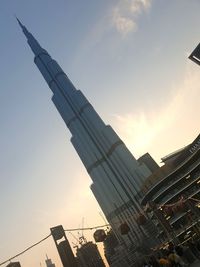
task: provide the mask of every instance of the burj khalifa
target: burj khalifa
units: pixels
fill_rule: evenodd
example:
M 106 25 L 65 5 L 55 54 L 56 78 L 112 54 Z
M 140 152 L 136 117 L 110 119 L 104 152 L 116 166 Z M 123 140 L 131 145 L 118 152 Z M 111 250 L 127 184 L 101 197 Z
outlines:
M 39 43 L 20 21 L 18 20 L 29 45 L 34 55 L 34 61 L 52 92 L 52 100 L 62 118 L 72 135 L 71 141 L 92 180 L 91 189 L 113 230 L 120 241 L 128 246 L 131 244 L 138 244 L 139 240 L 146 235 L 145 230 L 138 226 L 135 219 L 135 215 L 142 211 L 137 198 L 141 186 L 146 177 L 152 174 L 145 164 L 139 164 L 110 125 L 106 125 L 80 90 L 77 90 L 65 73 L 55 60 L 51 58 L 47 51 L 41 47 Z M 125 237 L 120 234 L 119 225 L 127 220 L 131 230 L 129 234 Z

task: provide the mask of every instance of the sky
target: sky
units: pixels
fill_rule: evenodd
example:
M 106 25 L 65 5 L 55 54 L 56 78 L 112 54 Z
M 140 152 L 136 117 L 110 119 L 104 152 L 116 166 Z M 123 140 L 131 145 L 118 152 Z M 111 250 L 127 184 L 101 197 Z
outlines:
M 1 131 L 0 146 L 0 211 L 1 215 L 0 240 L 0 262 L 6 260 L 49 234 L 50 227 L 62 224 L 65 229 L 81 227 L 84 220 L 84 227 L 105 224 L 101 211 L 90 189 L 91 180 L 70 142 L 70 134 L 51 100 L 51 92 L 33 61 L 33 55 L 15 19 L 15 13 L 40 43 L 61 66 L 77 88 L 83 92 L 106 123 L 112 126 L 136 158 L 148 151 L 159 164 L 161 157 L 192 142 L 200 131 L 199 115 L 200 79 L 200 67 L 189 60 L 188 56 L 200 41 L 200 14 L 200 0 L 103 0 L 99 1 L 87 0 L 36 0 L 32 1 L 22 0 L 0 0 L 0 51 L 1 55 L 0 118 Z M 45 266 L 44 260 L 46 253 L 58 267 L 61 265 L 53 240 L 49 239 L 16 259 L 21 262 L 22 267 L 30 267 Z M 93 231 L 83 232 L 89 241 L 92 237 Z M 70 242 L 76 243 L 75 239 L 67 233 Z

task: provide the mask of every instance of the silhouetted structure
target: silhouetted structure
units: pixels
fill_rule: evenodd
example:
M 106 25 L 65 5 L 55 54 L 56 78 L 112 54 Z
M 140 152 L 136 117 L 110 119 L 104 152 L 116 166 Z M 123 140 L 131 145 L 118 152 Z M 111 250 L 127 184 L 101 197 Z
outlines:
M 119 243 L 115 235 L 111 229 L 107 234 L 106 238 L 103 243 L 104 245 L 104 254 L 106 258 L 108 263 L 110 264 L 114 261 L 114 257 L 116 253 L 115 249 L 119 244 Z
M 77 258 L 79 265 L 79 267 L 105 267 L 105 265 L 98 250 L 97 245 L 91 242 L 86 242 L 88 243 L 84 243 L 81 247 L 77 249 Z
M 20 262 L 12 262 L 10 263 L 5 267 L 21 267 Z
M 152 173 L 156 171 L 156 170 L 160 168 L 160 167 L 157 163 L 151 156 L 149 153 L 146 153 L 139 158 L 138 159 L 137 161 L 141 164 L 145 164 Z
M 64 267 L 77 267 L 77 263 L 75 258 L 68 240 L 66 236 L 63 228 L 62 225 L 58 225 L 60 226 L 53 227 L 50 229 L 59 254 L 61 261 Z
M 46 265 L 48 267 L 55 267 L 55 264 L 52 263 L 51 259 L 48 258 L 48 255 L 46 261 L 45 259 Z

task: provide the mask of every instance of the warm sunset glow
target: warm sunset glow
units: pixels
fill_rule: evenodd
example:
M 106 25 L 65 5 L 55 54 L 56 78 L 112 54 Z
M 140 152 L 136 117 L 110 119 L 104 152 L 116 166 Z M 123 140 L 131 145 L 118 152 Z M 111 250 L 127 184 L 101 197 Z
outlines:
M 72 136 L 51 100 L 52 92 L 34 64 L 34 56 L 27 44 L 24 36 L 13 14 L 17 14 L 22 21 L 48 51 L 59 63 L 77 89 L 80 89 L 106 124 L 110 124 L 137 159 L 148 151 L 159 164 L 161 157 L 192 142 L 200 132 L 199 114 L 200 71 L 199 66 L 187 58 L 195 46 L 199 43 L 200 7 L 200 0 L 185 1 L 130 0 L 100 1 L 79 0 L 75 1 L 22 0 L 8 1 L 2 1 L 0 10 L 1 40 L 1 82 L 0 95 L 1 107 L 0 118 L 1 132 L 0 145 L 1 149 L 0 160 L 1 167 L 0 196 L 1 228 L 0 262 L 3 262 L 49 234 L 51 226 L 62 225 L 66 229 L 81 227 L 83 219 L 85 227 L 105 224 L 100 214 L 101 210 L 90 188 L 92 181 L 70 140 Z M 32 267 L 45 266 L 46 253 L 58 267 L 62 267 L 53 239 L 48 237 L 44 242 L 16 258 L 22 265 Z M 93 230 L 84 232 L 86 239 L 93 241 Z M 73 237 L 67 233 L 70 242 L 76 243 Z M 103 254 L 102 243 L 100 249 Z

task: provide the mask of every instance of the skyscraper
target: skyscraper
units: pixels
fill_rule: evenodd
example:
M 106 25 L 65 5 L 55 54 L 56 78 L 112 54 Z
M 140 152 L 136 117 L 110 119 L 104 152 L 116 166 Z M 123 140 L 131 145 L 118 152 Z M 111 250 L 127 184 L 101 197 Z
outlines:
M 63 119 L 66 125 L 72 134 L 71 141 L 92 180 L 91 189 L 118 239 L 127 246 L 136 244 L 146 235 L 144 229 L 138 226 L 135 219 L 135 215 L 142 211 L 137 198 L 141 186 L 146 177 L 152 173 L 143 162 L 140 165 L 115 132 L 110 125 L 106 125 L 80 90 L 77 90 L 64 72 L 55 60 L 44 50 L 33 36 L 19 20 L 18 21 L 35 56 L 34 61 L 53 93 L 52 100 Z M 120 223 L 127 221 L 131 230 L 129 234 L 122 238 L 119 229 Z

